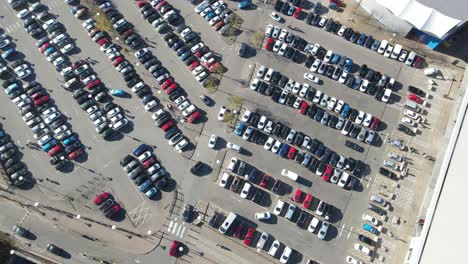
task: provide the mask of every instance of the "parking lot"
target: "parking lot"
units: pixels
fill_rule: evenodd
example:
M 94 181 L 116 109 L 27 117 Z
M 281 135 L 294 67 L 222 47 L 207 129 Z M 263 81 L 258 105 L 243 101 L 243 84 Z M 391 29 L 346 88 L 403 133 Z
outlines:
M 71 63 L 85 60 L 108 90 L 119 89 L 126 91 L 129 96 L 121 97 L 108 95 L 128 120 L 128 124 L 109 139 L 102 138 L 91 120 L 73 97 L 73 93 L 63 88 L 65 81 L 36 46 L 37 41 L 24 30 L 22 21 L 7 3 L 2 3 L 1 33 L 9 35 L 17 54 L 6 60 L 9 66 L 18 58 L 29 62 L 35 73 L 23 80 L 23 84 L 35 80 L 41 83 L 80 141 L 85 154 L 80 158 L 70 160 L 67 170 L 57 170 L 49 162 L 50 157 L 32 144 L 38 140 L 23 121 L 16 105 L 5 95 L 0 96 L 3 129 L 10 135 L 34 180 L 32 188 L 13 188 L 16 195 L 47 205 L 143 234 L 149 230 L 165 232 L 164 249 L 154 252 L 152 256 L 163 256 L 168 263 L 175 260 L 166 256 L 173 239 L 183 242 L 191 251 L 179 257 L 184 260 L 201 255 L 195 252 L 212 252 L 199 261 L 217 262 L 224 253 L 242 263 L 249 261 L 244 252 L 258 263 L 279 263 L 280 253 L 273 257 L 266 253 L 275 239 L 294 251 L 288 263 L 305 263 L 309 259 L 319 263 L 343 263 L 348 255 L 365 263 L 402 263 L 408 244 L 402 239 L 410 235 L 428 182 L 425 176 L 432 173 L 433 161 L 427 157 L 438 157 L 443 145 L 426 142 L 442 142 L 451 110 L 457 102 L 446 98 L 455 86 L 449 78 L 437 78 L 431 87 L 422 70 L 407 66 L 399 61 L 386 58 L 376 52 L 348 41 L 321 28 L 304 24 L 304 15 L 301 20 L 278 13 L 285 19 L 280 23 L 269 17 L 275 5 L 260 3 L 248 11 L 237 8 L 237 2 L 225 1 L 226 5 L 243 19 L 242 32 L 231 45 L 197 13 L 190 1 L 170 1 L 172 5 L 226 69 L 215 91 L 210 93 L 184 63 L 166 43 L 164 37 L 169 33 L 158 33 L 153 26 L 142 18 L 136 1 L 116 1 L 111 3 L 134 27 L 149 51 L 160 61 L 179 88 L 173 93 L 163 88 L 134 53 L 142 47 L 131 48 L 113 31 L 108 40 L 125 48 L 121 53 L 155 97 L 159 108 L 165 110 L 188 143 L 180 152 L 168 143 L 152 116 L 157 110 L 146 110 L 141 97 L 130 89 L 109 58 L 89 36 L 82 24 L 86 19 L 78 19 L 70 13 L 71 6 L 60 0 L 44 0 L 50 16 L 63 24 L 76 46 L 67 56 Z M 269 38 L 263 37 L 259 48 L 251 47 L 251 54 L 245 58 L 238 56 L 239 44 L 250 43 L 254 32 L 264 32 L 269 24 L 283 28 L 296 36 L 353 60 L 350 73 L 357 75 L 362 65 L 396 80 L 391 97 L 386 103 L 318 73 L 314 73 L 304 66 L 305 58 L 300 64 L 264 48 Z M 371 144 L 367 144 L 300 113 L 298 109 L 277 102 L 250 87 L 258 72 L 262 65 L 300 83 L 316 89 L 380 120 L 380 125 L 375 129 L 362 125 L 355 125 L 376 133 L 376 137 Z M 252 120 L 241 121 L 246 111 L 251 111 L 320 141 L 325 146 L 348 161 L 352 158 L 363 162 L 361 174 L 346 170 L 357 182 L 350 188 L 342 188 L 318 175 L 316 171 L 299 164 L 294 159 L 297 154 L 283 158 L 263 146 L 269 135 L 279 142 L 294 145 L 285 139 L 268 132 L 260 145 L 252 137 L 245 141 L 242 136 Z M 146 144 L 165 171 L 170 182 L 149 199 L 139 188 L 145 179 L 135 185 L 119 163 L 141 144 Z M 232 212 L 243 218 L 234 225 L 244 224 L 257 230 L 251 247 L 243 245 L 242 240 L 232 237 L 237 227 L 230 230 L 228 238 L 217 232 L 221 218 L 211 227 L 207 226 L 215 210 L 225 216 Z M 416 135 L 410 136 L 397 129 L 403 118 L 410 85 L 420 88 L 427 94 L 420 109 Z M 114 219 L 106 218 L 93 203 L 94 196 L 108 191 L 123 210 Z M 256 180 L 251 180 L 252 188 L 262 190 L 261 201 L 253 201 L 257 195 L 252 189 L 245 200 L 240 195 L 243 186 L 237 187 L 237 193 L 230 190 L 232 180 L 238 173 L 243 179 L 255 167 Z M 198 211 L 205 209 L 202 231 L 195 233 L 196 228 L 181 220 L 184 203 L 197 206 Z M 194 122 L 187 121 L 192 112 L 186 115 L 170 96 L 181 92 L 202 116 Z M 294 204 L 307 213 L 303 229 L 285 218 L 287 204 Z M 368 209 L 371 195 L 378 195 L 388 201 L 382 216 Z M 272 191 L 272 186 L 259 187 L 264 173 L 282 182 L 281 192 Z M 386 168 L 399 176 L 391 180 L 378 172 L 385 160 L 398 164 L 399 168 Z M 262 253 L 255 252 L 255 244 L 262 231 L 271 235 Z M 245 171 L 231 170 L 227 168 L 233 157 L 248 164 Z M 363 220 L 364 213 L 378 220 L 375 233 L 363 228 L 363 224 L 372 225 L 368 220 Z M 320 200 L 332 205 L 327 218 L 316 211 Z M 227 119 L 219 118 L 220 110 L 224 105 L 233 119 L 229 126 Z M 254 215 L 261 212 L 273 213 L 269 221 L 255 220 Z M 218 186 L 224 172 L 233 176 L 225 188 Z M 294 180 L 280 174 L 284 169 L 297 173 L 300 180 Z M 331 224 L 323 240 L 317 234 L 323 223 Z M 320 223 L 313 233 L 306 230 L 314 216 Z M 310 73 L 320 78 L 319 84 L 304 79 L 304 73 Z M 312 204 L 305 210 L 302 203 L 306 194 L 312 194 Z M 279 216 L 273 214 L 279 199 L 286 204 Z M 355 243 L 370 247 L 370 254 L 355 250 Z M 190 171 L 199 160 L 205 165 L 197 174 Z M 370 245 L 357 239 L 360 233 L 374 240 Z M 444 77 L 458 74 L 452 68 L 442 69 Z M 238 136 L 234 133 L 238 122 L 246 123 Z M 346 141 L 356 144 L 364 151 L 358 151 L 346 146 Z M 210 149 L 209 142 L 212 135 L 217 135 L 216 145 Z M 227 148 L 228 142 L 240 146 L 240 152 Z M 390 160 L 389 153 L 400 155 L 401 161 Z M 212 103 L 207 106 L 199 96 L 206 95 Z M 328 111 L 333 116 L 342 117 L 332 106 Z M 295 201 L 294 195 L 299 188 L 304 194 Z M 318 164 L 322 156 L 309 151 Z M 394 139 L 400 139 L 404 147 L 396 148 Z M 330 10 L 328 15 L 336 19 L 340 14 Z M 210 238 L 203 244 L 196 244 L 205 236 Z M 11 184 L 6 177 L 2 183 L 6 188 Z M 309 152 L 299 146 L 294 147 L 304 154 Z M 313 12 L 308 3 L 302 11 Z M 335 163 L 329 168 L 342 172 Z M 65 249 L 77 255 L 78 249 Z M 315 104 L 310 100 L 303 99 L 309 106 Z M 228 253 L 219 244 L 230 248 Z M 96 105 L 102 108 L 107 101 Z M 294 218 L 300 218 L 298 209 Z M 203 68 L 209 75 L 208 66 Z M 246 236 L 246 227 L 241 236 Z

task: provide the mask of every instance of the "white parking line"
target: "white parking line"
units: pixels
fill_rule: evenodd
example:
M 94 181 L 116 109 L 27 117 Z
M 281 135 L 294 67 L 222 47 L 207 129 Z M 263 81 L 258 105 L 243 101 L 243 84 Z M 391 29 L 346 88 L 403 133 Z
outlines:
M 178 223 L 175 223 L 171 233 L 174 234 L 178 225 Z
M 372 177 L 369 177 L 369 180 L 367 185 L 366 188 L 368 188 L 371 182 Z
M 180 225 L 177 231 L 176 236 L 179 236 L 181 230 L 184 224 L 183 222 L 182 225 Z
M 345 223 L 341 228 L 341 230 L 339 234 L 340 238 L 345 227 Z
M 353 227 L 351 227 L 348 234 L 347 238 L 348 240 L 352 232 Z
M 172 220 L 170 223 L 167 231 L 170 232 L 172 227 L 174 223 Z
M 184 233 L 186 229 L 185 225 L 182 229 L 182 230 L 179 237 L 182 238 Z

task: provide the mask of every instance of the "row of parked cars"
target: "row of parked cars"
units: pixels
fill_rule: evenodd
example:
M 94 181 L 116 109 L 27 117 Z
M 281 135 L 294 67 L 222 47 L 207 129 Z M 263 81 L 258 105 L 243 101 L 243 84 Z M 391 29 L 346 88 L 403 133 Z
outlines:
M 133 156 L 129 155 L 125 156 L 120 162 L 120 164 L 128 175 L 129 179 L 137 186 L 139 191 L 145 194 L 148 198 L 151 198 L 160 190 L 170 183 L 170 177 L 157 159 L 151 147 L 145 144 L 142 144 L 132 151 Z
M 279 87 L 274 84 L 273 76 L 278 72 L 273 69 L 268 69 L 262 65 L 257 72 L 257 76 L 251 84 L 250 88 L 260 93 L 271 97 L 274 101 L 297 109 L 300 114 L 305 115 L 324 125 L 340 130 L 342 134 L 355 138 L 362 142 L 369 144 L 373 144 L 377 136 L 375 130 L 380 122 L 378 118 L 374 117 L 370 114 L 352 108 L 347 104 L 341 100 L 329 96 L 307 84 L 302 84 L 283 75 L 278 83 Z M 270 81 L 269 85 L 263 81 Z M 305 73 L 306 80 L 308 73 Z M 310 105 L 307 101 L 311 101 Z
M 358 45 L 375 51 L 383 55 L 387 58 L 394 59 L 413 67 L 418 68 L 422 68 L 423 64 L 423 58 L 419 56 L 413 51 L 406 50 L 399 44 L 391 45 L 388 40 L 383 40 L 381 41 L 374 39 L 372 35 L 367 35 L 351 28 L 341 25 L 339 22 L 325 16 L 321 16 L 318 12 L 309 13 L 304 21 L 306 25 L 311 25 L 322 28 L 327 31 L 335 34 L 349 41 Z
M 232 10 L 228 8 L 226 4 L 222 1 L 204 1 L 195 7 L 194 11 L 207 21 L 212 28 L 216 31 L 221 34 L 225 34 L 231 26 L 230 21 L 231 18 L 234 14 Z
M 280 55 L 290 58 L 296 63 L 300 57 L 305 56 L 302 52 L 308 54 L 304 63 L 305 67 L 315 73 L 319 73 L 348 87 L 368 94 L 383 102 L 387 103 L 392 95 L 392 89 L 395 83 L 395 79 L 376 71 L 371 70 L 366 65 L 362 65 L 357 77 L 351 73 L 351 69 L 353 65 L 353 61 L 349 58 L 329 50 L 328 51 L 317 43 L 310 43 L 286 30 L 276 26 L 270 25 L 266 26 L 265 34 L 268 38 L 265 47 L 266 50 L 276 52 Z M 318 84 L 321 80 L 312 74 L 307 74 L 307 79 Z
M 12 185 L 18 187 L 24 184 L 30 178 L 30 174 L 27 169 L 25 164 L 21 161 L 21 157 L 17 147 L 14 142 L 8 134 L 3 129 L 3 125 L 4 124 L 0 123 L 0 162 L 2 173 L 8 177 Z
M 113 195 L 108 192 L 102 192 L 102 193 L 98 195 L 94 198 L 93 202 L 105 216 L 111 219 L 116 216 L 120 211 L 121 213 L 121 208 L 119 204 L 115 199 Z

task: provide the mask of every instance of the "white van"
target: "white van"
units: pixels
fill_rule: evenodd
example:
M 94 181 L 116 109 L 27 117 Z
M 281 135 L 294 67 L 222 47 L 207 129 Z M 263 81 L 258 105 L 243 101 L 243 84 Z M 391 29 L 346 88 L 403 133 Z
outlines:
M 399 56 L 401 52 L 402 48 L 403 47 L 399 44 L 396 44 L 393 49 L 391 56 L 392 59 L 398 59 Z
M 383 54 L 385 51 L 387 47 L 388 43 L 388 41 L 386 40 L 382 40 L 382 41 L 377 51 L 379 54 Z
M 407 59 L 406 60 L 405 64 L 409 66 L 411 66 L 417 54 L 413 51 L 412 50 L 409 54 Z
M 349 178 L 349 174 L 347 172 L 343 172 L 341 178 L 337 184 L 340 187 L 345 188 L 345 186 Z
M 237 215 L 232 212 L 230 212 L 228 216 L 223 223 L 218 229 L 221 234 L 225 234 L 229 229 L 230 228 L 237 217 Z
M 297 180 L 299 176 L 298 175 L 297 173 L 290 171 L 286 169 L 282 169 L 281 174 L 283 176 L 287 177 L 292 180 L 295 181 Z

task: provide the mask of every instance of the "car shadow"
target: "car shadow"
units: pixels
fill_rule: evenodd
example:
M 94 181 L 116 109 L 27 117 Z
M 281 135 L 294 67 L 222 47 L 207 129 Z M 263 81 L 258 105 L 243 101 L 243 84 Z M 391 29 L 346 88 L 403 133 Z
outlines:
M 165 186 L 161 189 L 162 191 L 166 192 L 170 192 L 174 191 L 177 187 L 177 183 L 175 179 L 171 178 L 170 177 L 170 182 Z
M 120 129 L 119 131 L 124 134 L 128 134 L 134 131 L 134 124 L 133 122 L 129 120 L 127 125 Z
M 295 181 L 298 182 L 300 184 L 305 185 L 303 186 L 311 187 L 312 185 L 312 181 L 309 180 L 304 178 L 305 177 L 297 177 L 299 178 Z
M 333 225 L 329 225 L 326 236 L 325 236 L 324 240 L 326 241 L 330 241 L 338 236 L 338 231 L 337 227 Z

